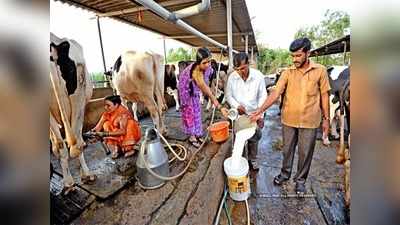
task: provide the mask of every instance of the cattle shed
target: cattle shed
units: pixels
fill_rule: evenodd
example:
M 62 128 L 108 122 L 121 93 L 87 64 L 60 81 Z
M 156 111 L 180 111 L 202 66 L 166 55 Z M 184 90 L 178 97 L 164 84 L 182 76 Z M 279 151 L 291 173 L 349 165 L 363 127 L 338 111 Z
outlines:
M 343 37 L 333 41 L 327 44 L 316 49 L 313 49 L 311 52 L 310 56 L 312 57 L 328 55 L 340 53 L 350 52 L 350 35 L 347 35 Z
M 167 39 L 174 39 L 194 47 L 204 46 L 210 49 L 214 53 L 220 53 L 223 48 L 232 59 L 232 52 L 241 51 L 248 52 L 253 57 L 258 51 L 256 41 L 249 14 L 245 0 L 154 0 L 156 1 L 134 0 L 55 0 L 71 5 L 91 11 L 95 13 L 98 21 L 100 40 L 101 42 L 100 22 L 102 17 L 109 17 L 125 23 L 149 30 L 161 35 Z M 178 19 L 169 17 L 169 19 L 148 6 L 156 4 L 156 8 L 163 12 L 169 12 L 175 15 L 175 12 L 205 2 L 209 3 L 207 9 L 197 14 Z M 183 26 L 182 22 L 190 27 Z

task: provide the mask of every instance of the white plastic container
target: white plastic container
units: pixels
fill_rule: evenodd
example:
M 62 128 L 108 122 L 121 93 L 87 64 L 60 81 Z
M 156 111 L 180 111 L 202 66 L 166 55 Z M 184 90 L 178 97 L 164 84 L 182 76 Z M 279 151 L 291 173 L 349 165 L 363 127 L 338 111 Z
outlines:
M 224 170 L 227 176 L 229 193 L 232 199 L 236 201 L 243 201 L 249 198 L 251 192 L 250 188 L 249 171 L 249 167 L 248 162 L 245 158 L 241 157 L 237 160 L 233 160 L 231 156 L 224 161 Z

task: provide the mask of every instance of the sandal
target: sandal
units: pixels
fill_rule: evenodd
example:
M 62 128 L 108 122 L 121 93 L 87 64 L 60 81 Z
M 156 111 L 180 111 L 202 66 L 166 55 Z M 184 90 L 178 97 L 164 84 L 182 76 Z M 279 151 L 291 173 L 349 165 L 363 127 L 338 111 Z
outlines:
M 111 155 L 112 159 L 114 159 L 118 158 L 119 155 L 118 151 L 113 151 Z
M 132 151 L 127 151 L 124 155 L 125 158 L 127 158 L 134 155 L 135 151 L 136 150 L 130 150 Z
M 204 138 L 198 137 L 197 140 L 199 143 L 202 143 L 206 140 Z
M 199 148 L 201 145 L 196 138 L 196 140 L 190 140 L 189 138 L 189 143 L 194 146 L 194 147 Z

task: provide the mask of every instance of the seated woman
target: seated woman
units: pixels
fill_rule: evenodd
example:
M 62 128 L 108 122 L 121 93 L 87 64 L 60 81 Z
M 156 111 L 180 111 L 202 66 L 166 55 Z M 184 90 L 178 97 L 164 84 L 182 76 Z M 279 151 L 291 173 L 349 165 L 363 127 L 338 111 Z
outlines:
M 117 158 L 120 150 L 123 152 L 125 157 L 133 156 L 135 150 L 133 148 L 136 143 L 138 143 L 141 137 L 141 130 L 138 122 L 134 120 L 131 114 L 127 108 L 121 105 L 121 100 L 120 96 L 116 95 L 112 95 L 105 98 L 104 103 L 105 112 L 102 114 L 101 118 L 95 127 L 92 131 L 104 137 L 104 141 L 112 152 L 112 157 L 113 159 Z M 104 132 L 100 131 L 104 130 Z

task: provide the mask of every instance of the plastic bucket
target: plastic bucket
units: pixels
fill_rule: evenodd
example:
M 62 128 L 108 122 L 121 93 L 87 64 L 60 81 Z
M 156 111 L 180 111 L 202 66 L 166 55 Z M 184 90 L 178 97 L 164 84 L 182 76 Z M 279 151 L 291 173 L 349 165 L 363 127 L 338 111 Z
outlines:
M 249 166 L 247 161 L 245 158 L 241 157 L 237 159 L 231 157 L 224 160 L 224 170 L 227 176 L 229 193 L 232 199 L 236 201 L 243 201 L 248 199 L 251 193 L 250 186 L 249 173 L 248 175 L 249 170 Z
M 209 129 L 211 136 L 212 140 L 215 142 L 223 142 L 227 140 L 229 136 L 229 122 L 227 121 L 220 121 L 222 122 L 217 122 L 212 124 Z

